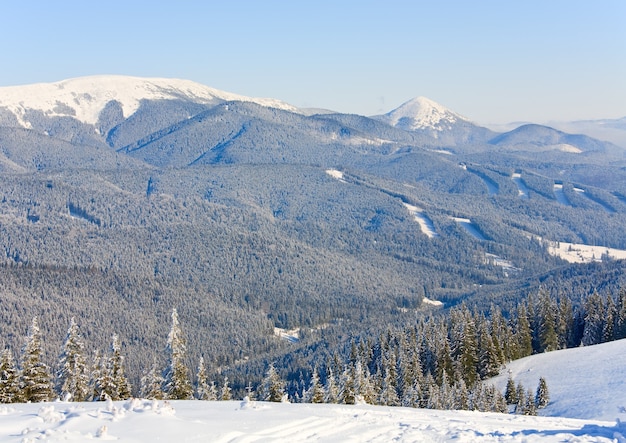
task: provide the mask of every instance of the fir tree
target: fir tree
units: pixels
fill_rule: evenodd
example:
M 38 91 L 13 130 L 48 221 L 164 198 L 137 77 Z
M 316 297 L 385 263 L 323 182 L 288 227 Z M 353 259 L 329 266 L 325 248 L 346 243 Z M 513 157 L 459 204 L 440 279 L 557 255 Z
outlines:
M 328 365 L 327 371 L 326 382 L 324 387 L 325 395 L 324 399 L 324 403 L 334 404 L 338 403 L 339 395 L 339 391 L 337 382 L 332 367 Z
M 539 342 L 540 352 L 546 352 L 558 349 L 558 340 L 556 328 L 556 307 L 547 292 L 542 292 L 540 300 L 539 319 Z
M 141 378 L 141 386 L 140 395 L 144 398 L 149 399 L 160 400 L 164 400 L 164 394 L 162 388 L 164 380 L 159 371 L 156 358 L 154 358 L 151 370 Z
M 274 366 L 271 362 L 262 381 L 262 394 L 261 398 L 263 401 L 276 402 L 281 402 L 285 393 L 285 383 L 279 375 Z
M 313 403 L 323 403 L 325 398 L 325 393 L 324 388 L 320 381 L 317 369 L 315 366 L 312 373 L 310 385 L 307 396 L 307 401 Z
M 89 393 L 89 376 L 84 351 L 84 346 L 75 319 L 72 317 L 60 358 L 60 369 L 57 376 L 60 387 L 61 397 L 66 398 L 79 402 L 87 400 Z
M 219 396 L 219 400 L 226 401 L 228 401 L 232 399 L 232 394 L 231 392 L 232 390 L 230 386 L 229 381 L 227 376 L 225 376 L 223 382 L 222 388 L 221 388 Z
M 535 403 L 538 410 L 547 406 L 549 402 L 549 394 L 547 385 L 546 381 L 544 377 L 540 377 L 539 382 L 535 396 Z
M 177 310 L 173 309 L 171 316 L 172 324 L 168 337 L 167 344 L 167 352 L 170 356 L 169 365 L 164 376 L 165 382 L 164 389 L 167 399 L 191 399 L 193 396 L 193 389 L 189 377 L 189 370 L 185 364 L 186 352 L 186 344 L 179 325 Z
M 516 386 L 511 374 L 509 373 L 504 396 L 507 404 L 512 405 L 517 404 L 519 399 L 518 398 L 518 394 Z
M 204 358 L 205 357 L 201 356 L 198 365 L 196 379 L 197 379 L 196 386 L 196 398 L 199 400 L 209 400 L 210 394 L 210 387 L 207 381 L 207 377 L 206 370 L 204 363 Z
M 14 358 L 10 349 L 4 349 L 0 357 L 0 403 L 12 403 L 21 401 L 20 395 L 19 374 Z
M 124 400 L 129 398 L 132 396 L 131 387 L 124 370 L 124 358 L 121 352 L 121 344 L 118 335 L 114 334 L 112 338 L 111 355 L 107 364 L 107 369 L 112 385 L 112 389 L 108 393 L 112 400 Z
M 40 402 L 49 401 L 54 398 L 54 393 L 52 385 L 52 379 L 49 368 L 42 360 L 41 335 L 36 316 L 32 320 L 27 340 L 22 353 L 20 380 L 20 388 L 22 399 L 27 402 Z

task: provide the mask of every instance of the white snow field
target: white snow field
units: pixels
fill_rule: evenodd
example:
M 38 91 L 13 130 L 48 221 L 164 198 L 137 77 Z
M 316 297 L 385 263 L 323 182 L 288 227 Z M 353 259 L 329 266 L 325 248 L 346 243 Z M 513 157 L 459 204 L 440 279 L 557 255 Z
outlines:
M 626 339 L 600 345 L 565 350 L 531 356 L 511 363 L 492 381 L 504 391 L 509 369 L 515 381 L 534 391 L 541 376 L 546 377 L 551 403 L 537 417 L 464 411 L 444 411 L 362 405 L 322 405 L 235 401 L 222 402 L 129 400 L 120 402 L 19 404 L 0 405 L 0 442 L 78 442 L 106 440 L 124 442 L 218 442 L 222 443 L 279 442 L 504 442 L 512 443 L 555 442 L 609 442 L 626 443 L 626 424 L 621 424 L 619 418 L 626 419 L 623 407 L 626 403 Z
M 490 380 L 504 392 L 509 372 L 516 383 L 521 382 L 524 387 L 535 392 L 540 376 L 546 379 L 551 400 L 547 407 L 539 411 L 540 415 L 545 415 L 576 418 L 614 421 L 619 418 L 626 422 L 626 348 L 626 339 L 592 346 L 574 348 L 539 354 L 517 360 L 508 364 L 498 377 Z
M 124 402 L 104 403 L 63 403 L 6 405 L 0 411 L 0 442 L 76 442 L 93 441 L 146 442 L 240 442 L 417 442 L 610 442 L 626 432 L 613 422 L 586 421 L 563 418 L 534 417 L 500 414 L 427 410 L 356 405 L 323 405 L 251 402 L 152 401 L 135 399 Z

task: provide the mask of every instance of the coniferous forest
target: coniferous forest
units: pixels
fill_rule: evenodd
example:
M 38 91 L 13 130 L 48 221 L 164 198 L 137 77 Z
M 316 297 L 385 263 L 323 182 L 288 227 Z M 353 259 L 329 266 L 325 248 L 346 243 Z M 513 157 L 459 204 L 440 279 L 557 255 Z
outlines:
M 2 402 L 62 400 L 94 401 L 129 397 L 223 399 L 251 396 L 262 400 L 355 403 L 531 412 L 549 402 L 548 386 L 519 386 L 497 393 L 486 381 L 511 360 L 536 353 L 625 338 L 626 261 L 618 259 L 626 248 L 626 161 L 622 147 L 532 124 L 502 135 L 456 117 L 437 129 L 414 125 L 416 116 L 408 115 L 395 123 L 387 118 L 309 112 L 247 100 L 233 101 L 202 89 L 191 93 L 174 81 L 157 87 L 146 79 L 108 77 L 96 92 L 72 89 L 83 83 L 70 81 L 49 90 L 75 97 L 50 109 L 28 108 L 29 95 L 12 107 L 0 106 L 0 346 L 3 350 L 0 375 Z M 140 99 L 129 116 L 116 88 L 158 91 L 160 97 Z M 79 97 L 89 97 L 98 121 L 82 121 Z M 96 97 L 119 97 L 98 104 Z

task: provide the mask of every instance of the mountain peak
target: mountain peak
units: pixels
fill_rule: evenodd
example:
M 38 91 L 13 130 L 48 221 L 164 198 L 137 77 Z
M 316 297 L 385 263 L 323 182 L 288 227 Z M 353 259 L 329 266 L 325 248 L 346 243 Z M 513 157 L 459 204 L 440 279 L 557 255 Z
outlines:
M 52 83 L 42 83 L 20 86 L 0 87 L 0 108 L 4 107 L 12 112 L 23 126 L 30 127 L 23 117 L 28 110 L 42 111 L 46 116 L 71 116 L 84 123 L 95 124 L 100 114 L 108 102 L 115 100 L 121 104 L 125 118 L 131 115 L 138 109 L 141 100 L 157 100 L 180 99 L 203 103 L 210 103 L 224 101 L 244 101 L 253 102 L 264 106 L 296 111 L 295 107 L 275 99 L 251 98 L 222 91 L 188 80 L 157 78 L 145 78 L 116 75 L 99 75 L 70 79 Z
M 419 96 L 404 103 L 397 108 L 384 115 L 385 120 L 390 124 L 405 129 L 410 130 L 433 129 L 438 131 L 442 131 L 458 121 L 468 121 L 467 119 L 436 102 L 423 96 Z

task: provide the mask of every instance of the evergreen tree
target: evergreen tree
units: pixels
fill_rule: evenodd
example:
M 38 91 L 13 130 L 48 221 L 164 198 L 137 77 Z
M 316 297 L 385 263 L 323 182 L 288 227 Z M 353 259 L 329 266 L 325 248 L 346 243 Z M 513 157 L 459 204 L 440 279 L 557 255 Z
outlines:
M 519 399 L 518 400 L 518 395 L 516 386 L 511 374 L 509 373 L 504 396 L 507 404 L 512 405 L 517 404 Z
M 356 404 L 355 382 L 353 376 L 353 371 L 351 370 L 349 365 L 346 365 L 341 375 L 339 385 L 339 395 L 338 399 L 340 403 L 347 404 Z
M 0 403 L 12 403 L 21 401 L 20 395 L 19 374 L 12 352 L 8 349 L 4 349 L 0 357 Z
M 211 395 L 211 391 L 210 386 L 207 381 L 207 377 L 206 370 L 204 363 L 204 358 L 205 357 L 201 356 L 199 362 L 197 370 L 196 379 L 197 379 L 196 386 L 196 398 L 199 400 L 209 400 Z
M 615 326 L 617 314 L 615 303 L 612 297 L 608 295 L 606 302 L 603 331 L 602 336 L 602 342 L 609 342 L 614 340 L 615 336 Z
M 526 394 L 525 399 L 524 406 L 522 411 L 523 415 L 529 415 L 533 416 L 537 415 L 537 409 L 534 396 L 531 390 L 529 389 Z
M 307 393 L 307 401 L 311 403 L 324 403 L 325 395 L 324 388 L 320 381 L 317 369 L 318 368 L 314 366 L 311 378 L 310 386 Z
M 111 390 L 106 392 L 113 400 L 124 400 L 129 398 L 132 396 L 130 384 L 124 370 L 124 358 L 121 352 L 121 344 L 118 335 L 114 334 L 112 338 L 111 355 L 108 360 L 107 367 L 108 374 L 111 381 Z
M 521 304 L 518 308 L 516 331 L 516 335 L 519 352 L 514 358 L 520 358 L 531 355 L 533 351 L 533 344 L 532 346 L 533 336 L 531 326 L 525 304 Z
M 281 402 L 285 393 L 285 383 L 279 375 L 274 366 L 271 362 L 262 381 L 262 394 L 261 398 L 263 401 L 276 402 Z
M 52 379 L 49 368 L 42 360 L 41 335 L 36 316 L 32 320 L 25 346 L 22 353 L 20 379 L 20 390 L 23 401 L 30 402 L 40 402 L 49 401 L 54 398 L 54 393 L 52 385 Z
M 548 389 L 546 381 L 544 377 L 540 377 L 535 397 L 535 403 L 538 410 L 547 406 L 549 402 L 549 396 Z
M 498 352 L 490 334 L 489 333 L 486 321 L 482 321 L 479 336 L 479 375 L 481 379 L 492 377 L 499 374 L 500 362 L 498 358 Z
M 539 320 L 539 352 L 548 352 L 558 349 L 558 340 L 556 328 L 556 307 L 547 292 L 543 291 L 540 295 Z
M 186 344 L 179 325 L 177 310 L 173 308 L 171 316 L 172 323 L 167 342 L 167 352 L 170 356 L 169 365 L 164 375 L 165 382 L 164 389 L 165 394 L 168 399 L 179 399 L 184 400 L 193 398 L 193 389 L 189 377 L 189 370 L 185 364 L 186 352 Z
M 84 351 L 84 346 L 75 319 L 72 317 L 60 358 L 60 368 L 57 377 L 60 386 L 61 398 L 69 398 L 73 401 L 81 402 L 87 400 L 89 393 L 89 376 Z
M 160 400 L 164 400 L 164 394 L 162 388 L 164 380 L 158 368 L 156 357 L 154 358 L 151 370 L 141 378 L 141 386 L 140 395 L 144 398 L 149 399 Z
M 338 403 L 339 399 L 339 390 L 335 375 L 331 366 L 330 365 L 327 367 L 327 371 L 326 382 L 324 388 L 325 394 L 324 403 L 334 404 Z
M 598 293 L 594 292 L 584 303 L 584 310 L 585 314 L 584 319 L 584 330 L 582 340 L 582 344 L 586 346 L 600 343 L 602 340 L 602 335 L 605 324 L 605 318 L 604 320 L 605 310 L 603 304 L 602 299 Z
M 232 390 L 230 386 L 229 381 L 227 376 L 224 376 L 223 384 L 219 395 L 219 400 L 226 401 L 228 401 L 232 399 Z

